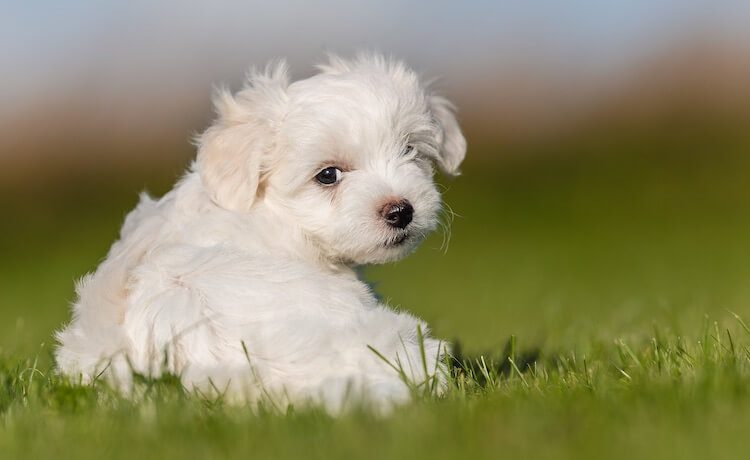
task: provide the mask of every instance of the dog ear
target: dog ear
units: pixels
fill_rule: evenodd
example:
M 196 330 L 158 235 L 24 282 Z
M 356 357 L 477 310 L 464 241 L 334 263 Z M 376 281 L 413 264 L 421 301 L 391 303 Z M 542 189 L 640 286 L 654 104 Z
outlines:
M 429 97 L 429 105 L 433 116 L 439 128 L 440 137 L 439 140 L 439 151 L 437 155 L 436 161 L 442 172 L 452 176 L 456 176 L 460 174 L 459 168 L 465 156 L 467 145 L 455 115 L 455 108 L 451 102 L 441 96 L 433 95 Z
M 214 202 L 227 209 L 238 211 L 247 211 L 256 198 L 264 167 L 268 162 L 268 157 L 275 147 L 277 121 L 281 119 L 286 100 L 286 90 L 289 84 L 287 67 L 284 61 L 269 65 L 262 71 L 250 70 L 244 88 L 233 96 L 227 89 L 218 89 L 213 100 L 217 116 L 213 124 L 197 138 L 198 150 L 196 168 L 204 185 Z

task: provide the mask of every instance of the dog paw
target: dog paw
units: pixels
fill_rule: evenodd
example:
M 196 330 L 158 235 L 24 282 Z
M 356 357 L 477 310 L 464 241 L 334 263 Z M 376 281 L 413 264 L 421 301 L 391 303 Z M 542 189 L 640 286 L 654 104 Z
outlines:
M 368 405 L 377 413 L 382 415 L 386 415 L 394 409 L 411 401 L 412 397 L 411 392 L 407 385 L 402 380 L 382 381 L 368 385 L 368 391 L 365 397 Z
M 386 414 L 390 412 L 396 407 L 411 401 L 411 395 L 408 386 L 399 379 L 363 382 L 350 378 L 330 378 L 322 382 L 319 389 L 317 401 L 323 405 L 327 411 L 334 415 L 340 414 L 355 409 L 366 409 L 378 414 Z

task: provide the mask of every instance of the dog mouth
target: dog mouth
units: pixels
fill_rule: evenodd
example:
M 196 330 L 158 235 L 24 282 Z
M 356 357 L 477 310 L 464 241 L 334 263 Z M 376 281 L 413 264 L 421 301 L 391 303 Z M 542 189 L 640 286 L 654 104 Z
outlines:
M 403 232 L 396 235 L 390 238 L 385 242 L 384 246 L 389 247 L 397 247 L 402 245 L 409 240 L 411 235 L 407 232 Z

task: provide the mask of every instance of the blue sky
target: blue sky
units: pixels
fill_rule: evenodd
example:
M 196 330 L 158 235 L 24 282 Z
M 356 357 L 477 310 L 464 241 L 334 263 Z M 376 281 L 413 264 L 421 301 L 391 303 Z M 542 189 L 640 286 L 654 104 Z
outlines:
M 617 72 L 647 53 L 693 34 L 731 36 L 738 40 L 750 41 L 750 2 L 694 0 L 566 1 L 419 1 L 283 2 L 89 1 L 65 1 L 3 2 L 0 18 L 0 59 L 2 63 L 0 104 L 10 105 L 78 85 L 102 85 L 108 88 L 140 89 L 170 82 L 177 87 L 188 79 L 211 81 L 233 78 L 250 63 L 258 63 L 275 56 L 287 56 L 302 75 L 325 49 L 347 52 L 359 48 L 373 48 L 405 57 L 416 66 L 455 80 L 483 78 L 523 62 L 538 62 L 549 73 L 595 75 Z

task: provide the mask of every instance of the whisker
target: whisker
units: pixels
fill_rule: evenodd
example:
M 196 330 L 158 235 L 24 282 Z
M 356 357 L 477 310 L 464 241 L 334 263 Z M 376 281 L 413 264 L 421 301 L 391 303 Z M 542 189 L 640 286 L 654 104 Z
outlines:
M 452 234 L 452 225 L 453 221 L 457 215 L 447 203 L 443 203 L 443 207 L 441 209 L 441 215 L 438 224 L 441 228 L 442 240 L 440 249 L 444 254 L 447 253 Z

